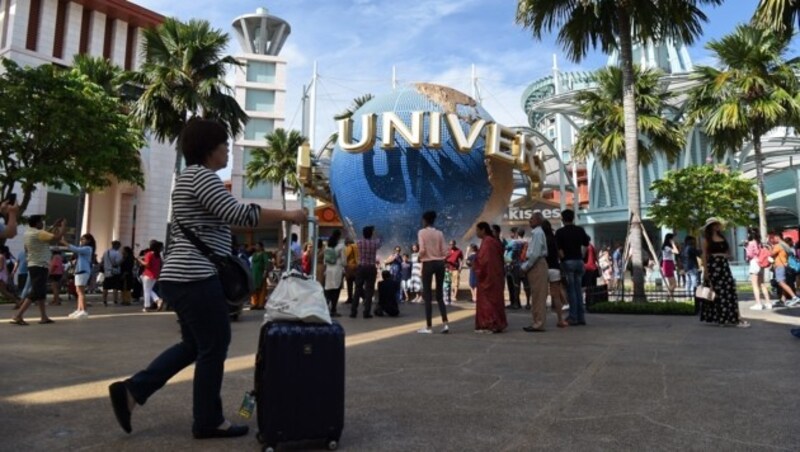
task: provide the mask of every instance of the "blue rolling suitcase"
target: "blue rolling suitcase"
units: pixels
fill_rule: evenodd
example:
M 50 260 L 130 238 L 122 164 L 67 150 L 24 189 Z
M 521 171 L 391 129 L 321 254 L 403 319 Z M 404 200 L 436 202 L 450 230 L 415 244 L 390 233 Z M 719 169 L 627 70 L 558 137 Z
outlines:
M 274 451 L 278 443 L 303 440 L 325 440 L 330 451 L 336 449 L 344 426 L 345 357 L 344 330 L 338 323 L 329 324 L 310 324 L 298 322 L 275 322 L 265 324 L 261 329 L 255 369 L 255 393 L 258 427 L 259 431 L 257 437 L 265 451 Z

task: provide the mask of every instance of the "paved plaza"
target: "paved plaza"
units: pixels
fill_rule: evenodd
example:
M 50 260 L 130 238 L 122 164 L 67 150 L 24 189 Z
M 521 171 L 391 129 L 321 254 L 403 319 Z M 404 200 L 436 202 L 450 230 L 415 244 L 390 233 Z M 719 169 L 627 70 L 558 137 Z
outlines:
M 800 309 L 757 313 L 740 304 L 754 326 L 747 330 L 701 325 L 695 317 L 588 315 L 589 326 L 555 329 L 552 314 L 547 334 L 529 334 L 520 329 L 529 323 L 529 311 L 510 312 L 508 333 L 497 335 L 473 334 L 473 305 L 464 302 L 451 308 L 452 334 L 417 335 L 424 313 L 420 305 L 403 305 L 401 318 L 340 319 L 347 332 L 346 422 L 339 449 L 350 451 L 385 451 L 672 450 L 719 450 L 723 451 L 800 450 L 800 390 L 800 341 L 789 334 L 790 325 L 800 325 Z M 255 419 L 248 420 L 252 432 L 247 438 L 197 441 L 191 438 L 191 369 L 180 374 L 145 405 L 134 410 L 132 435 L 124 434 L 115 422 L 107 396 L 108 383 L 137 371 L 177 338 L 178 330 L 173 313 L 142 313 L 135 307 L 101 307 L 97 301 L 88 320 L 67 320 L 70 306 L 51 308 L 56 324 L 21 327 L 0 323 L 0 439 L 1 450 L 177 451 L 258 450 Z M 254 355 L 262 314 L 248 311 L 234 327 L 223 390 L 226 415 L 233 421 L 242 421 L 236 413 L 244 391 L 252 387 Z M 304 450 L 322 446 L 317 443 L 299 443 L 285 449 Z M 11 317 L 11 306 L 2 305 L 3 317 Z M 32 311 L 27 320 L 37 320 Z

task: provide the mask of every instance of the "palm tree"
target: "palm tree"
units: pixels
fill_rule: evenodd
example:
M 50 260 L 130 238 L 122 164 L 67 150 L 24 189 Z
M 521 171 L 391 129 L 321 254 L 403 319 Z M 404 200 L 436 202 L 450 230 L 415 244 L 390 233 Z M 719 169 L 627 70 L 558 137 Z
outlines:
M 252 188 L 258 184 L 266 182 L 275 184 L 279 183 L 281 187 L 282 207 L 286 210 L 286 193 L 287 185 L 296 190 L 300 188 L 300 183 L 297 172 L 297 149 L 308 139 L 295 130 L 287 131 L 281 128 L 277 128 L 273 132 L 266 136 L 266 147 L 253 149 L 251 153 L 251 159 L 245 167 L 245 177 L 248 187 Z
M 770 30 L 747 25 L 739 25 L 733 33 L 720 39 L 709 42 L 706 47 L 714 52 L 721 68 L 702 66 L 696 67 L 694 77 L 700 84 L 690 92 L 687 120 L 692 124 L 701 124 L 704 132 L 710 137 L 713 152 L 719 157 L 741 149 L 746 142 L 752 142 L 757 184 L 759 227 L 762 238 L 766 238 L 767 232 L 762 151 L 762 137 L 774 127 L 783 126 L 800 127 L 800 86 L 792 68 L 784 59 L 788 49 L 789 39 Z
M 98 85 L 108 94 L 113 97 L 125 100 L 131 100 L 125 96 L 131 92 L 125 87 L 132 79 L 133 73 L 124 70 L 107 59 L 102 57 L 95 57 L 84 54 L 76 54 L 72 62 L 71 70 L 75 73 L 85 77 L 90 81 Z
M 622 95 L 622 71 L 616 67 L 607 67 L 596 72 L 595 77 L 598 83 L 597 90 L 582 91 L 576 95 L 575 102 L 579 107 L 580 114 L 588 122 L 580 129 L 578 137 L 573 147 L 574 156 L 580 160 L 593 155 L 605 169 L 610 167 L 612 163 L 625 158 L 624 122 L 625 118 Z M 650 164 L 657 152 L 662 152 L 670 162 L 674 162 L 685 145 L 685 134 L 680 124 L 665 115 L 669 95 L 660 84 L 659 79 L 662 74 L 656 70 L 643 70 L 635 65 L 635 93 L 639 139 L 637 147 L 639 160 L 642 165 Z
M 222 56 L 230 37 L 218 29 L 213 29 L 206 20 L 194 20 L 184 23 L 170 17 L 156 28 L 145 29 L 143 33 L 143 64 L 134 79 L 143 90 L 133 108 L 133 118 L 157 139 L 164 142 L 177 142 L 182 130 L 191 118 L 198 117 L 217 120 L 226 127 L 230 138 L 241 134 L 248 117 L 231 94 L 232 90 L 224 81 L 229 65 L 241 65 L 236 59 L 230 56 Z M 180 171 L 182 159 L 181 152 L 176 152 L 172 187 Z M 167 241 L 169 241 L 170 225 L 168 221 L 167 228 Z M 179 151 L 182 144 L 176 143 Z
M 518 0 L 516 21 L 532 32 L 534 38 L 541 39 L 543 33 L 558 29 L 558 41 L 566 51 L 569 58 L 577 62 L 586 56 L 590 47 L 599 48 L 605 52 L 619 50 L 622 76 L 625 154 L 627 174 L 627 190 L 629 209 L 632 216 L 629 240 L 631 247 L 633 271 L 634 299 L 644 300 L 644 276 L 642 254 L 642 230 L 640 208 L 639 158 L 633 59 L 633 41 L 643 42 L 668 38 L 674 38 L 690 45 L 701 33 L 701 23 L 708 19 L 698 6 L 703 4 L 718 5 L 723 0 L 685 0 L 679 1 L 657 0 Z
M 755 12 L 753 19 L 754 23 L 759 26 L 769 28 L 778 33 L 788 36 L 792 36 L 795 26 L 795 21 L 800 27 L 800 1 L 796 0 L 760 0 Z
M 353 114 L 362 106 L 374 98 L 374 94 L 368 93 L 361 96 L 354 98 L 352 102 L 351 106 L 347 107 L 344 111 L 334 116 L 334 120 L 338 121 L 339 120 L 352 118 Z
M 185 24 L 171 17 L 156 28 L 143 30 L 143 52 L 144 62 L 135 80 L 144 88 L 132 112 L 140 123 L 159 140 L 173 142 L 177 140 L 186 123 L 193 117 L 199 116 L 209 119 L 216 119 L 226 127 L 231 137 L 235 137 L 241 133 L 248 118 L 231 93 L 231 89 L 224 80 L 230 65 L 241 65 L 236 59 L 230 56 L 222 56 L 230 37 L 218 29 L 213 29 L 207 21 L 194 19 Z M 179 170 L 180 154 L 176 157 L 176 171 Z

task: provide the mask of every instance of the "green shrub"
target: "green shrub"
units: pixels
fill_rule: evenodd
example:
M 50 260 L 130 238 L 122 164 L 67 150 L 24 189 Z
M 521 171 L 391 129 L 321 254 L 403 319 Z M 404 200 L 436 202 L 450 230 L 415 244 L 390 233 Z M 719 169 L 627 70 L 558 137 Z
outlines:
M 654 315 L 695 315 L 695 308 L 693 303 L 673 302 L 652 302 L 642 303 L 620 302 L 602 302 L 587 306 L 587 310 L 591 313 L 614 314 L 631 314 Z

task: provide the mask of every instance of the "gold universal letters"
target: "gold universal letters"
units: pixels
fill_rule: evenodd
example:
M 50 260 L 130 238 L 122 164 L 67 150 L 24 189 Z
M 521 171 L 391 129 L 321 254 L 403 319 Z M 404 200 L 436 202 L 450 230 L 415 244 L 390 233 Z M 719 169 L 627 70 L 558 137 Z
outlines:
M 411 113 L 411 125 L 405 124 L 395 112 L 382 112 L 381 123 L 382 127 L 381 148 L 387 150 L 395 148 L 395 135 L 398 134 L 404 138 L 412 149 L 419 149 L 424 145 L 423 128 L 425 114 L 429 115 L 429 128 L 426 146 L 431 149 L 442 149 L 442 119 L 444 119 L 458 152 L 469 154 L 485 128 L 485 156 L 513 166 L 529 178 L 533 187 L 540 187 L 545 178 L 545 170 L 542 155 L 536 152 L 536 142 L 525 134 L 496 123 L 488 123 L 483 119 L 478 119 L 471 123 L 467 135 L 463 131 L 458 115 L 450 113 L 416 111 Z M 342 150 L 351 153 L 362 153 L 373 149 L 377 132 L 377 114 L 361 115 L 362 134 L 359 141 L 353 143 L 353 120 L 349 118 L 339 120 L 339 145 Z
M 353 122 L 351 118 L 339 120 L 339 130 L 338 139 L 340 147 L 344 150 L 351 153 L 363 153 L 373 148 L 375 139 L 377 114 L 366 114 L 361 116 L 362 126 L 362 137 L 357 143 L 352 143 L 352 134 Z

